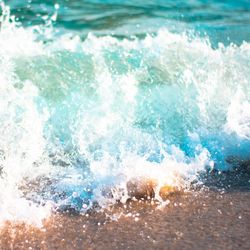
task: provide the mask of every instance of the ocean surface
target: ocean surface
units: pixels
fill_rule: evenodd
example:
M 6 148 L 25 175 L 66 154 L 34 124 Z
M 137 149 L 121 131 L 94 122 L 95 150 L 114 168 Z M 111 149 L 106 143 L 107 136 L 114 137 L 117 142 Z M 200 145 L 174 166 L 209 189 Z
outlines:
M 167 185 L 185 188 L 194 182 L 202 182 L 200 175 L 207 170 L 228 171 L 238 166 L 242 160 L 249 160 L 250 150 L 250 1 L 205 1 L 101 0 L 48 1 L 16 0 L 0 1 L 0 201 L 0 220 L 23 220 L 38 224 L 54 210 L 70 208 L 82 213 L 97 203 L 99 207 L 106 208 L 118 201 L 125 202 L 129 196 L 126 183 L 134 179 L 151 179 L 156 181 L 156 191 Z

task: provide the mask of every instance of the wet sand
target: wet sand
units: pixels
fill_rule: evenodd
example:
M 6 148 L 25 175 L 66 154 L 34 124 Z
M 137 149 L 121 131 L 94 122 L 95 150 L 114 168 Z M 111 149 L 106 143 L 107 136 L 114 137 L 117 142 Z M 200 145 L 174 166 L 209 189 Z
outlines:
M 155 204 L 143 201 L 139 202 L 131 201 L 125 205 L 118 205 L 114 207 L 107 212 L 91 212 L 86 215 L 56 214 L 44 222 L 43 228 L 37 228 L 23 224 L 15 224 L 7 222 L 1 230 L 0 237 L 0 249 L 86 249 L 234 249 L 250 249 L 250 201 L 249 180 L 248 177 L 234 186 L 230 184 L 224 189 L 213 184 L 221 183 L 220 181 L 210 182 L 209 187 L 198 190 L 176 194 L 169 198 L 169 204 L 158 210 Z

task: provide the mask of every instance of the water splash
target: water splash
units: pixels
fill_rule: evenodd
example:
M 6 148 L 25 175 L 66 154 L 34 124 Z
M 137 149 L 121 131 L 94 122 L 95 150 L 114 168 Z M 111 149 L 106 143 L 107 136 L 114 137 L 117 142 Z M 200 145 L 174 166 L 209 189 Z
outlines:
M 125 201 L 129 196 L 126 183 L 135 178 L 140 178 L 156 180 L 156 194 L 159 200 L 158 190 L 165 185 L 187 187 L 204 169 L 215 168 L 225 170 L 232 167 L 227 161 L 227 157 L 236 156 L 244 159 L 249 157 L 249 121 L 250 82 L 249 73 L 250 44 L 244 41 L 239 47 L 233 44 L 227 46 L 219 45 L 216 49 L 212 47 L 208 39 L 182 34 L 171 33 L 166 29 L 160 29 L 156 35 L 148 35 L 144 38 L 117 39 L 111 36 L 97 37 L 91 34 L 84 40 L 77 36 L 69 34 L 54 36 L 52 24 L 25 28 L 10 16 L 9 8 L 2 4 L 3 12 L 1 19 L 0 46 L 0 89 L 0 162 L 1 170 L 0 213 L 2 219 L 29 219 L 36 222 L 47 216 L 52 207 L 66 208 L 71 207 L 78 211 L 85 212 L 95 201 L 104 208 L 118 200 Z

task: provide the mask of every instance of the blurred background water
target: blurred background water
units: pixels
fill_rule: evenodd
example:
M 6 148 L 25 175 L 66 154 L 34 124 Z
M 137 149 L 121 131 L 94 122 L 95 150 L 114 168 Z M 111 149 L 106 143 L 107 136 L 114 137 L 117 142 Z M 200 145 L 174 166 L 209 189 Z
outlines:
M 213 0 L 209 1 L 203 0 L 175 0 L 177 1 L 169 0 L 138 0 L 92 0 L 88 1 L 82 0 L 47 0 L 43 1 L 33 0 L 9 0 L 5 2 L 11 7 L 12 12 L 23 25 L 27 26 L 45 23 L 43 17 L 47 15 L 52 16 L 55 10 L 55 5 L 58 5 L 58 17 L 54 25 L 57 28 L 76 31 L 85 36 L 89 31 L 98 34 L 114 34 L 118 36 L 128 36 L 133 35 L 142 36 L 147 33 L 156 32 L 159 28 L 164 27 L 174 31 L 184 31 L 187 29 L 194 30 L 202 35 L 208 35 L 215 46 L 219 42 L 226 44 L 231 42 L 239 44 L 244 40 L 249 42 L 250 36 L 250 0 L 231 0 L 221 1 Z

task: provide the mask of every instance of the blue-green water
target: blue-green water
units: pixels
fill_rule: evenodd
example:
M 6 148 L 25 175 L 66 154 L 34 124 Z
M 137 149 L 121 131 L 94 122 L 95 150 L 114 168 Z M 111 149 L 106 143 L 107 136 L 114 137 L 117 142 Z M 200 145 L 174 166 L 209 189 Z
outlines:
M 134 0 L 130 1 L 106 1 L 101 0 L 97 1 L 72 1 L 68 0 L 54 1 L 26 1 L 13 0 L 5 2 L 11 6 L 12 12 L 24 26 L 30 26 L 44 23 L 43 17 L 47 15 L 53 16 L 55 10 L 54 5 L 59 4 L 58 17 L 54 25 L 55 28 L 77 32 L 85 36 L 90 32 L 97 34 L 109 34 L 129 37 L 132 35 L 142 36 L 148 33 L 157 32 L 159 28 L 165 27 L 173 31 L 185 31 L 188 29 L 194 30 L 201 35 L 208 35 L 215 46 L 219 41 L 228 44 L 232 42 L 237 44 L 241 44 L 243 40 L 249 41 L 250 33 L 250 1 L 246 0 L 234 1 L 230 0 L 226 1 L 219 1 L 215 0 L 209 1 L 200 1 L 196 0 L 184 1 L 165 1 L 167 0 L 157 1 L 152 0 L 138 1 Z
M 43 217 L 49 206 L 72 206 L 83 212 L 94 200 L 104 207 L 118 200 L 126 200 L 128 196 L 126 183 L 133 178 L 151 178 L 157 180 L 159 186 L 169 185 L 186 186 L 202 172 L 209 169 L 227 170 L 236 166 L 239 160 L 249 159 L 250 129 L 250 1 L 59 1 L 13 1 L 1 2 L 0 64 L 0 168 L 2 177 L 0 199 L 5 201 L 0 209 L 3 218 L 27 218 L 26 211 L 36 211 L 34 217 Z M 39 179 L 36 190 L 31 190 L 24 196 L 23 187 Z M 107 196 L 105 190 L 112 190 L 112 196 Z M 16 208 L 23 207 L 23 212 Z

